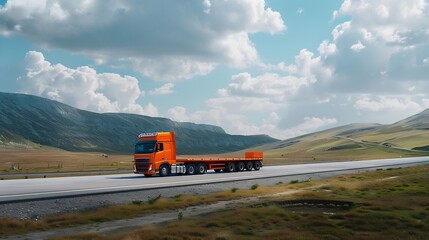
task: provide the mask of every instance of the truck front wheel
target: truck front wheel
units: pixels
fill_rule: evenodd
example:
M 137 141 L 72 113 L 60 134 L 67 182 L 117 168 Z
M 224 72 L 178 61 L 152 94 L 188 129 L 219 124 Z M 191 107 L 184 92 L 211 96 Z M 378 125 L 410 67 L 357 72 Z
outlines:
M 163 176 L 167 176 L 171 173 L 170 172 L 168 165 L 161 165 L 159 171 L 160 176 L 165 177 Z
M 186 167 L 186 173 L 187 175 L 191 175 L 195 174 L 195 165 L 191 163 L 192 164 L 187 164 Z

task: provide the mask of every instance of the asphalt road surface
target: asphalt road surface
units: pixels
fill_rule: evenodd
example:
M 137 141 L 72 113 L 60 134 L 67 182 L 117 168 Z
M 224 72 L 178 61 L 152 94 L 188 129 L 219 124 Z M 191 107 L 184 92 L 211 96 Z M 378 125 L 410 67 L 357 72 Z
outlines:
M 169 188 L 177 186 L 186 186 L 200 184 L 216 183 L 245 180 L 298 175 L 316 173 L 333 172 L 358 169 L 383 168 L 395 166 L 422 164 L 429 164 L 429 157 L 419 157 L 415 158 L 406 158 L 375 160 L 356 161 L 290 165 L 268 166 L 263 167 L 260 171 L 225 173 L 216 173 L 210 171 L 203 175 L 192 175 L 161 177 L 156 176 L 147 178 L 142 175 L 130 174 L 105 175 L 93 176 L 68 177 L 54 178 L 7 180 L 0 181 L 0 203 L 40 199 L 55 198 L 102 193 L 109 193 L 138 190 L 164 188 Z

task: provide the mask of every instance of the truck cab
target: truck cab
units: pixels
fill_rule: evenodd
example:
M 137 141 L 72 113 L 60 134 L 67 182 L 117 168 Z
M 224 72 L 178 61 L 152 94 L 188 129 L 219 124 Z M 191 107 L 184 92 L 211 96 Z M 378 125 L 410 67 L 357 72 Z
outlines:
M 134 173 L 142 173 L 147 176 L 150 176 L 159 173 L 160 166 L 164 164 L 165 165 L 170 166 L 176 163 L 176 146 L 175 141 L 174 132 L 159 132 L 157 133 L 143 133 L 138 136 L 138 140 L 135 145 L 134 164 Z

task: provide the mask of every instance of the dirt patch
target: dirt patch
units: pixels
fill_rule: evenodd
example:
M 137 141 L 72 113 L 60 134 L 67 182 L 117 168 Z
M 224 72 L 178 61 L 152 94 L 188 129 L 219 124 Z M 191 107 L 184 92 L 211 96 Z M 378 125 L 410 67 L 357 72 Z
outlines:
M 253 208 L 258 208 L 270 206 L 278 206 L 288 210 L 299 212 L 316 212 L 331 213 L 335 213 L 341 211 L 345 211 L 349 210 L 357 205 L 362 205 L 349 201 L 329 200 L 313 199 L 300 199 L 296 200 L 290 200 L 274 201 L 259 203 L 249 206 Z

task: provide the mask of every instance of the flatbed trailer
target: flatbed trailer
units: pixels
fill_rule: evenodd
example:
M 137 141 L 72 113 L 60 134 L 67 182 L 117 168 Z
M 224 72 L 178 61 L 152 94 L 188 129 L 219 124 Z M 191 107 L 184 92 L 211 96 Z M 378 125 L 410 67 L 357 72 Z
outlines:
M 246 152 L 244 158 L 235 158 L 231 157 L 221 158 L 176 158 L 176 148 L 174 132 L 161 132 L 157 133 L 143 133 L 139 135 L 138 140 L 135 146 L 135 152 L 133 165 L 135 174 L 143 174 L 146 176 L 150 176 L 158 174 L 161 176 L 167 176 L 173 174 L 185 174 L 189 175 L 198 174 L 203 174 L 210 170 L 218 172 L 250 171 L 254 170 L 258 171 L 263 165 L 263 152 Z

